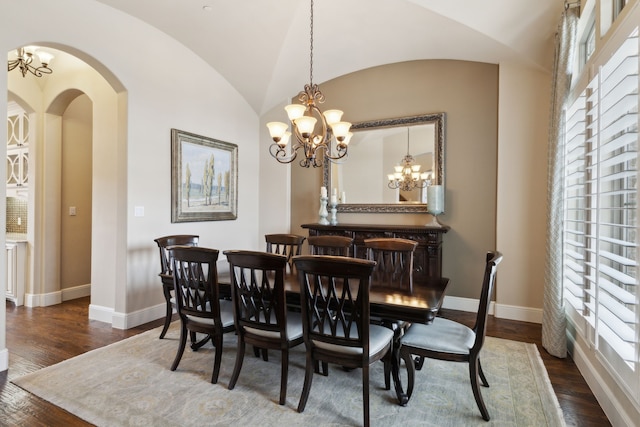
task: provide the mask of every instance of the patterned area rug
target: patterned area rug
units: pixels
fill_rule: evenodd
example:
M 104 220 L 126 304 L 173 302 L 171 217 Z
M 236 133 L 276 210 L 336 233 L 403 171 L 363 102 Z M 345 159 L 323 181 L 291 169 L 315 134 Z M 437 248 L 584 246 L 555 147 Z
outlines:
M 252 348 L 248 350 L 236 389 L 230 391 L 226 388 L 235 362 L 236 338 L 234 334 L 226 334 L 219 384 L 210 384 L 214 350 L 210 343 L 195 353 L 187 348 L 177 371 L 169 370 L 177 349 L 178 327 L 175 321 L 164 340 L 158 339 L 160 329 L 149 331 L 13 380 L 20 387 L 98 426 L 233 426 L 238 425 L 287 426 L 298 425 L 337 426 L 362 424 L 361 370 L 346 372 L 339 366 L 330 366 L 329 377 L 315 375 L 305 411 L 301 414 L 296 411 L 304 379 L 304 344 L 293 349 L 290 358 L 287 405 L 279 406 L 280 354 L 270 350 L 268 363 L 253 356 Z M 481 389 L 491 417 L 490 423 L 483 421 L 473 398 L 466 364 L 426 360 L 423 369 L 416 374 L 416 389 L 407 407 L 398 406 L 393 391 L 384 390 L 382 363 L 375 363 L 370 372 L 371 425 L 434 426 L 565 426 L 562 413 L 535 345 L 488 337 L 482 355 L 483 368 L 491 387 Z

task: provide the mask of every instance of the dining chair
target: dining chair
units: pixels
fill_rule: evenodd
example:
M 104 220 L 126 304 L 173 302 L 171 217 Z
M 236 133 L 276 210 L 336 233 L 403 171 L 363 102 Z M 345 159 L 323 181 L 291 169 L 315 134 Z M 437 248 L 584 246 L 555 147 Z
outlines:
M 297 271 L 301 295 L 303 333 L 306 350 L 305 380 L 298 407 L 298 412 L 304 411 L 310 392 L 316 361 L 338 364 L 346 368 L 361 368 L 363 401 L 364 425 L 370 426 L 369 397 L 369 367 L 373 363 L 384 358 L 391 349 L 393 334 L 391 330 L 382 326 L 370 324 L 369 289 L 373 269 L 375 265 L 374 261 L 338 256 L 312 255 L 294 256 L 294 263 Z M 389 358 L 385 358 L 385 363 L 390 363 Z
M 377 262 L 372 275 L 372 287 L 378 287 L 413 292 L 413 262 L 415 249 L 418 245 L 417 241 L 399 238 L 372 238 L 363 240 L 367 259 Z M 383 319 L 375 317 L 371 319 L 372 323 L 380 324 L 389 328 L 395 332 L 394 340 L 397 340 L 410 323 L 393 319 Z M 391 372 L 389 364 L 385 364 L 385 388 L 389 390 L 391 383 Z
M 281 350 L 281 383 L 279 404 L 284 406 L 286 398 L 288 371 L 289 349 L 303 342 L 302 322 L 300 313 L 288 312 L 285 298 L 284 279 L 287 262 L 287 256 L 262 252 L 236 250 L 224 252 L 230 265 L 232 296 L 236 331 L 238 335 L 235 367 L 227 389 L 232 390 L 236 385 L 243 363 L 246 343 L 252 345 L 256 348 Z
M 309 236 L 307 240 L 310 250 L 310 254 L 316 255 L 350 256 L 350 254 L 354 239 L 346 236 L 330 235 L 321 235 L 319 236 Z
M 310 255 L 323 255 L 346 256 L 350 256 L 354 240 L 353 238 L 345 236 L 331 235 L 322 235 L 318 236 L 310 236 L 307 240 L 310 250 Z M 322 362 L 322 370 L 320 367 L 320 363 L 316 363 L 315 372 L 328 377 L 328 362 Z
M 164 325 L 159 338 L 163 339 L 172 321 L 173 309 L 174 304 L 172 300 L 173 283 L 172 270 L 172 261 L 167 247 L 178 245 L 185 246 L 198 246 L 199 239 L 199 235 L 168 235 L 154 239 L 159 249 L 161 269 L 159 275 L 161 279 L 162 287 L 166 305 L 166 312 Z
M 373 260 L 377 262 L 372 275 L 372 286 L 376 287 L 395 288 L 413 292 L 413 262 L 415 249 L 418 245 L 417 241 L 399 238 L 372 238 L 364 240 L 364 246 L 366 249 L 367 259 Z
M 266 247 L 266 251 L 272 253 L 284 255 L 287 258 L 288 272 L 293 274 L 293 266 L 292 257 L 301 254 L 303 242 L 305 241 L 306 237 L 294 234 L 265 234 Z
M 410 359 L 412 355 L 435 359 L 458 362 L 467 362 L 469 366 L 469 375 L 474 398 L 484 420 L 489 422 L 490 416 L 482 397 L 478 379 L 480 379 L 483 386 L 490 387 L 483 372 L 480 361 L 480 353 L 485 340 L 488 310 L 494 285 L 497 266 L 502 260 L 502 253 L 495 251 L 487 253 L 479 305 L 476 317 L 475 326 L 470 328 L 460 323 L 440 317 L 436 317 L 431 324 L 412 324 L 400 340 L 400 358 L 404 360 L 408 370 L 407 381 L 407 401 L 412 396 L 415 380 L 414 360 Z
M 186 344 L 187 334 L 192 333 L 192 341 L 196 332 L 206 334 L 215 347 L 215 353 L 213 370 L 211 382 L 216 383 L 219 375 L 223 346 L 223 333 L 235 331 L 233 312 L 233 306 L 230 300 L 220 299 L 218 285 L 217 268 L 218 250 L 209 248 L 181 246 L 174 246 L 169 249 L 173 267 L 174 292 L 177 309 L 181 323 L 179 347 L 170 371 L 175 371 L 180 363 Z M 195 352 L 199 347 L 191 346 Z

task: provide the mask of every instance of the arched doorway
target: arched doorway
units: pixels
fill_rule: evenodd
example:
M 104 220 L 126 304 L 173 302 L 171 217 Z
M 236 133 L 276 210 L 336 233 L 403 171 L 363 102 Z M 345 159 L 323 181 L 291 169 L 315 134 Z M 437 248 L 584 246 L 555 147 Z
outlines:
M 94 163 L 104 164 L 104 153 L 113 150 L 108 146 L 118 146 L 118 112 L 122 107 L 119 95 L 109 81 L 92 66 L 75 56 L 56 49 L 47 48 L 57 56 L 51 65 L 55 74 L 38 79 L 29 75 L 22 77 L 20 73 L 8 74 L 9 99 L 18 99 L 31 107 L 35 134 L 30 149 L 29 219 L 32 225 L 29 233 L 29 273 L 25 304 L 31 306 L 47 306 L 93 293 L 96 260 L 104 257 L 95 257 L 95 247 L 104 248 L 111 244 L 105 234 L 115 238 L 114 226 L 102 220 L 108 213 L 104 208 L 96 215 L 94 193 L 98 191 L 98 207 L 105 205 L 100 188 L 93 185 Z M 99 280 L 97 310 L 95 318 L 112 323 L 109 313 L 114 311 L 116 288 L 111 279 L 111 288 Z M 100 262 L 98 270 L 108 269 L 115 271 L 115 261 Z

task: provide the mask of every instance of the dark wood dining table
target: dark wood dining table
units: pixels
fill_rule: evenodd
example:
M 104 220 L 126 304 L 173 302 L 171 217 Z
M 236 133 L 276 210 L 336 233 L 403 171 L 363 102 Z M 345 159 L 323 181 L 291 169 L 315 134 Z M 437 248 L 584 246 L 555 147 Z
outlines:
M 412 291 L 380 287 L 373 285 L 370 289 L 370 316 L 388 320 L 390 324 L 397 321 L 416 323 L 429 323 L 433 320 L 441 306 L 449 283 L 449 278 L 429 278 L 425 280 L 414 281 Z M 408 400 L 407 396 L 403 389 L 400 379 L 400 368 L 399 347 L 396 342 L 400 337 L 401 331 L 396 329 L 392 351 L 392 375 L 395 391 L 400 405 L 405 406 Z M 300 291 L 298 279 L 295 274 L 287 274 L 285 285 L 287 304 L 294 309 L 298 309 L 300 305 Z M 219 273 L 218 280 L 222 296 L 230 295 L 230 276 L 228 272 Z

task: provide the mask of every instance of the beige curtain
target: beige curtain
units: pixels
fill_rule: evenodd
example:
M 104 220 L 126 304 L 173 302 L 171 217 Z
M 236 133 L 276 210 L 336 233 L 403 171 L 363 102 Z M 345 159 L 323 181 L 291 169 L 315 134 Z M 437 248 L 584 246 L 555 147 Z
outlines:
M 579 7 L 570 7 L 564 11 L 556 38 L 555 59 L 552 80 L 552 92 L 549 124 L 547 201 L 548 201 L 547 221 L 548 225 L 546 249 L 545 284 L 543 306 L 542 333 L 542 345 L 553 356 L 564 358 L 567 352 L 566 329 L 566 322 L 563 299 L 562 278 L 563 228 L 564 208 L 563 197 L 564 189 L 563 180 L 564 158 L 564 105 L 570 89 L 573 61 L 576 42 L 575 38 Z

